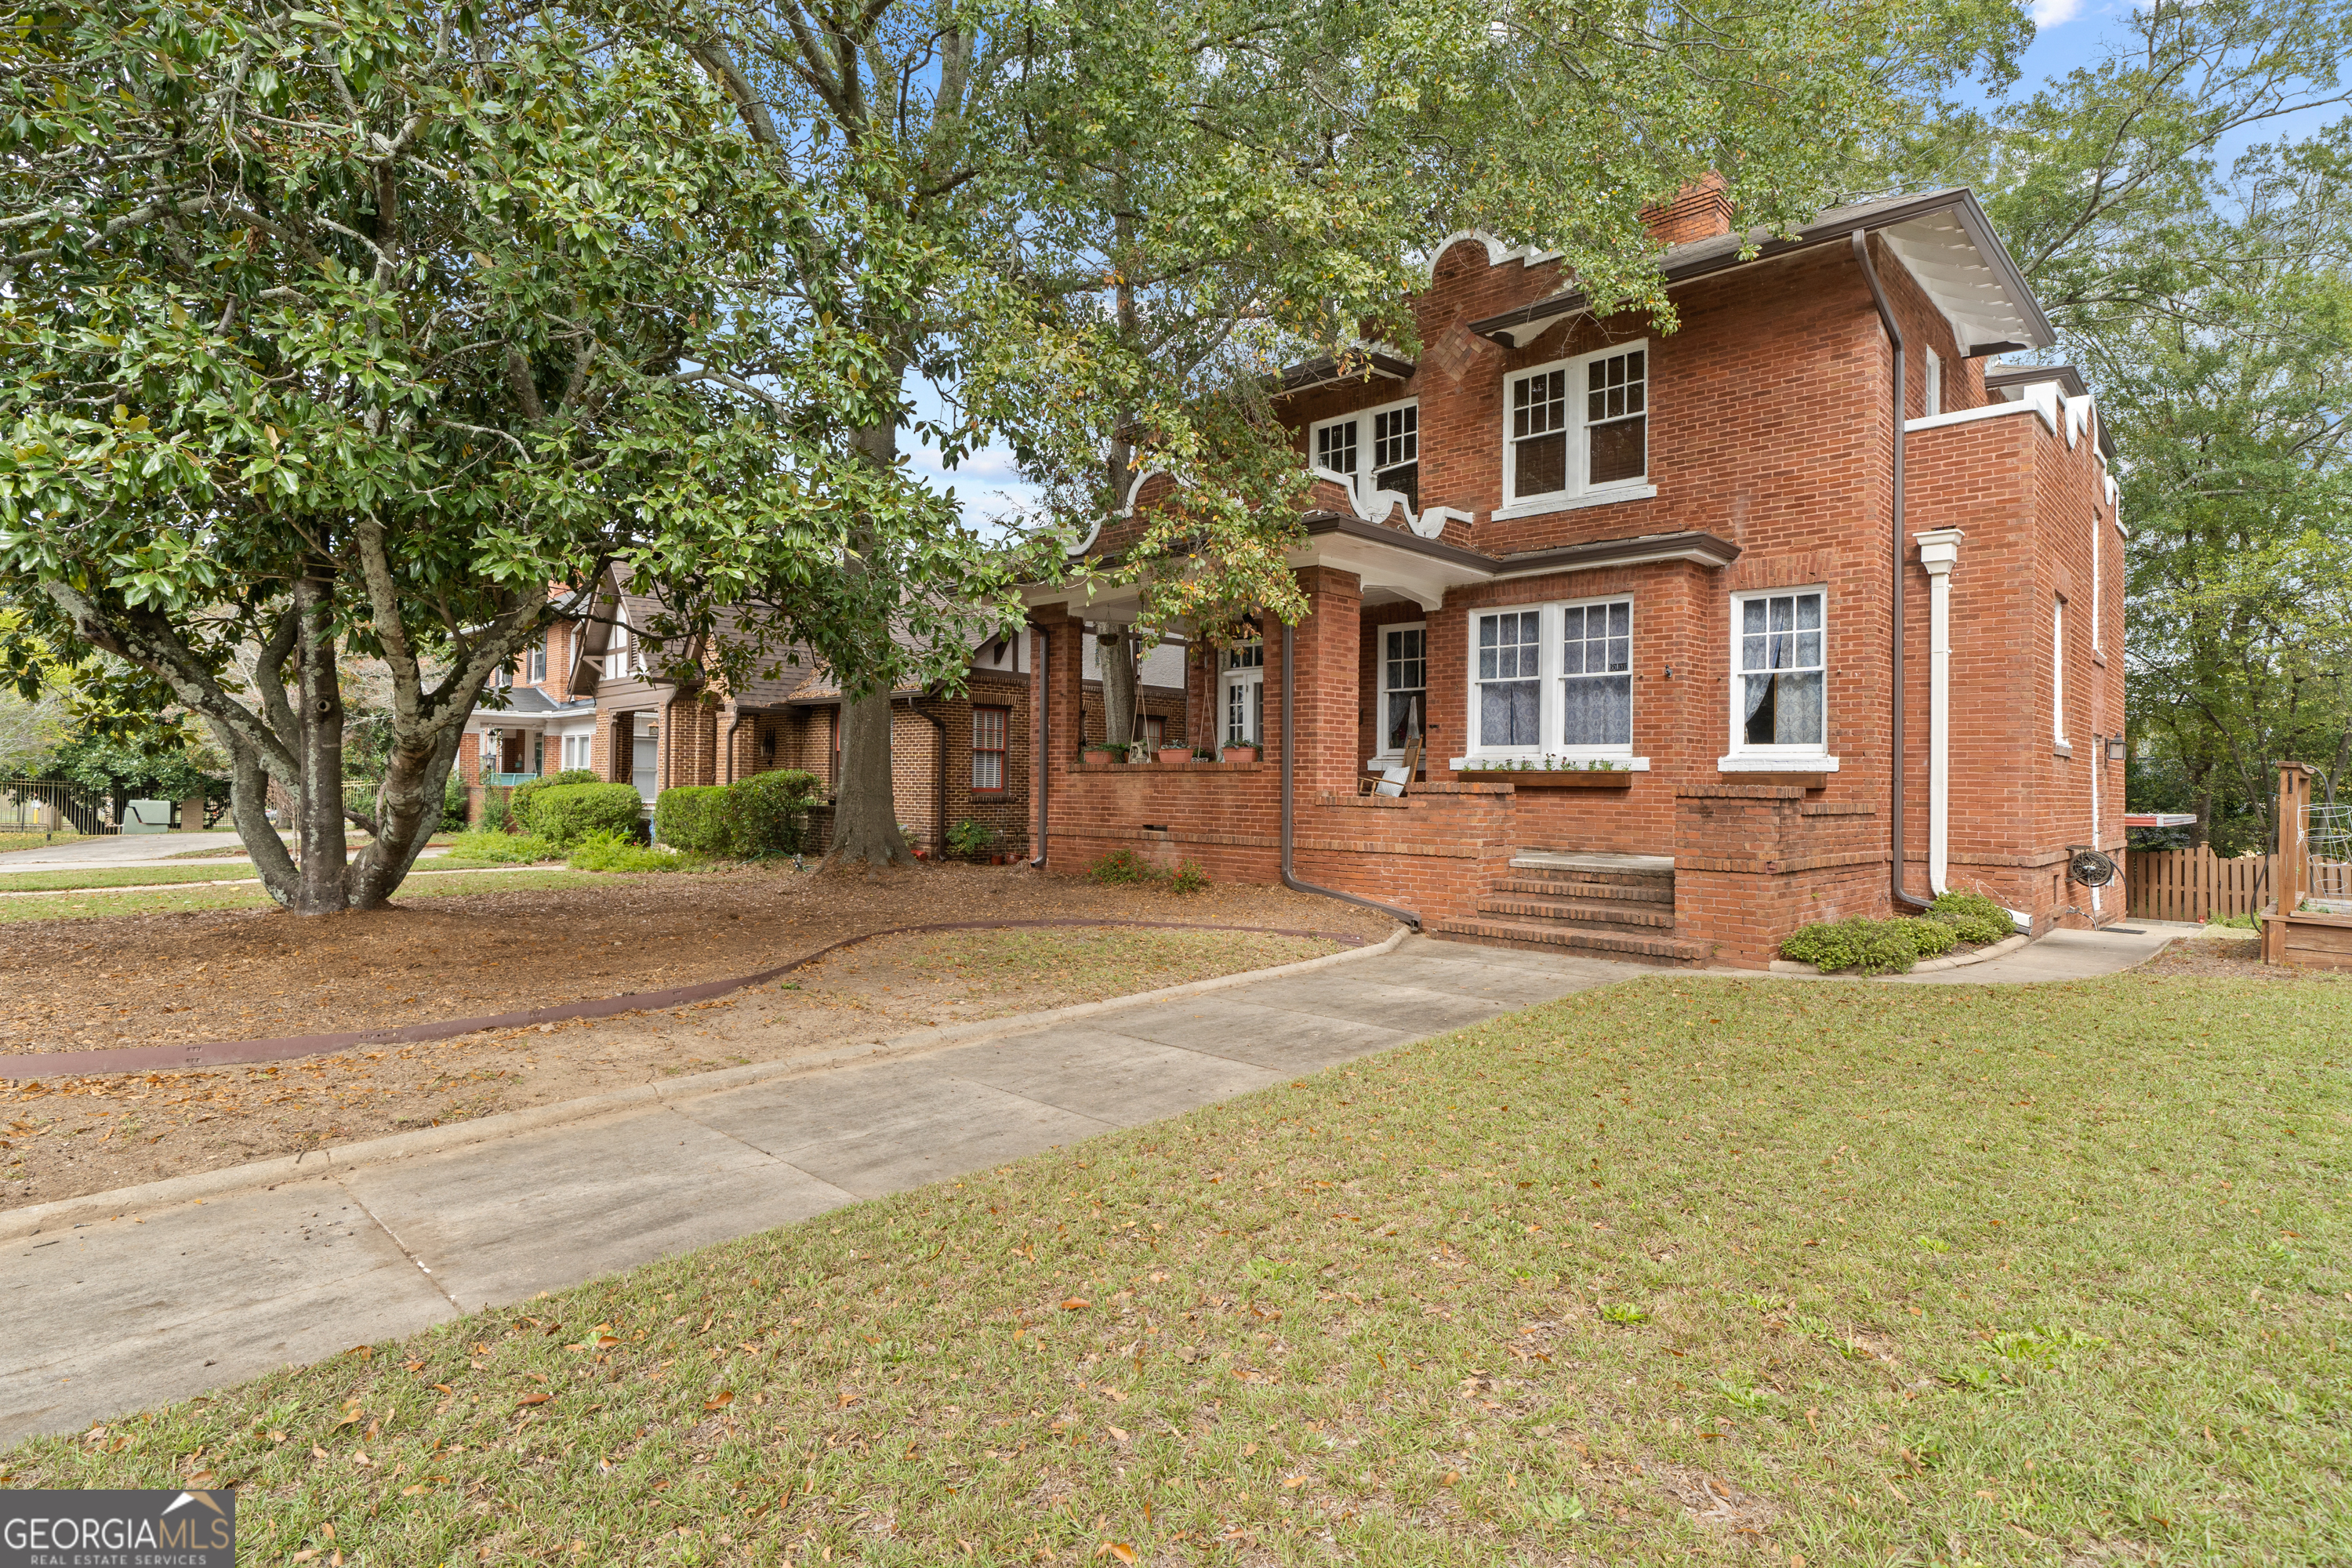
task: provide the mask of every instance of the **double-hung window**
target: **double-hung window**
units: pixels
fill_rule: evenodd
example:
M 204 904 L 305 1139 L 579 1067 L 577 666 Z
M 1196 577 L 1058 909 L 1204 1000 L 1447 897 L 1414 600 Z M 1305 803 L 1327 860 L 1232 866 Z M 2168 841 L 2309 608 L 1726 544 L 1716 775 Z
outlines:
M 1620 597 L 1472 614 L 1471 753 L 1481 756 L 1543 756 L 1569 760 L 1630 759 L 1633 748 L 1632 600 Z
M 1647 476 L 1647 355 L 1645 345 L 1612 349 L 1540 367 L 1510 377 L 1507 383 L 1504 468 L 1504 507 L 1530 509 L 1642 486 Z
M 1312 444 L 1314 466 L 1342 477 L 1361 501 L 1370 502 L 1375 492 L 1384 489 L 1402 494 L 1408 509 L 1418 513 L 1418 401 L 1410 401 L 1347 416 L 1314 426 Z
M 1821 755 L 1826 752 L 1824 589 L 1809 588 L 1739 594 L 1733 598 L 1732 752 L 1764 758 Z
M 1262 641 L 1253 641 L 1219 652 L 1220 683 L 1220 708 L 1224 745 L 1261 744 L 1263 727 L 1265 648 Z
M 529 653 L 528 679 L 532 684 L 541 684 L 547 679 L 549 647 L 552 633 L 545 635 L 541 641 L 530 648 Z
M 1425 624 L 1384 626 L 1380 631 L 1380 676 L 1381 724 L 1379 754 L 1384 757 L 1401 757 L 1412 737 L 1424 733 L 1427 659 Z
M 1002 794 L 1005 787 L 1008 709 L 975 706 L 972 710 L 971 770 L 971 788 L 974 794 Z

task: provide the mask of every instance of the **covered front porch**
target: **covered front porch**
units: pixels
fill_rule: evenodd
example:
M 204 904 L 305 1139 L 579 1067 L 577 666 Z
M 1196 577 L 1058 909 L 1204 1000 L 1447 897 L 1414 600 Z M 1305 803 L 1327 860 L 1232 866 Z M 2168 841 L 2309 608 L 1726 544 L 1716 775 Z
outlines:
M 1080 681 L 1087 628 L 1124 625 L 1140 612 L 1134 589 L 1032 595 L 1042 706 L 1043 840 L 1047 868 L 1073 874 L 1123 848 L 1165 867 L 1196 861 L 1213 880 L 1297 882 L 1386 905 L 1438 935 L 1678 964 L 1767 962 L 1780 932 L 1813 916 L 1775 885 L 1822 837 L 1821 777 L 1772 775 L 1723 780 L 1697 734 L 1693 657 L 1708 615 L 1719 625 L 1724 571 L 1738 551 L 1706 534 L 1661 534 L 1497 559 L 1361 519 L 1316 517 L 1291 563 L 1308 610 L 1294 627 L 1262 616 L 1259 639 L 1238 648 L 1188 647 L 1190 742 L 1222 760 L 1140 763 L 1083 761 Z M 1638 597 L 1638 616 L 1592 615 L 1588 635 L 1602 679 L 1583 690 L 1547 663 L 1540 691 L 1496 690 L 1495 622 L 1516 615 L 1546 638 L 1588 634 L 1557 609 Z M 1418 741 L 1421 763 L 1402 797 L 1370 793 L 1369 784 Z M 1504 748 L 1490 744 L 1517 699 L 1532 716 Z M 1788 916 L 1754 917 L 1759 900 L 1789 905 Z M 1853 873 L 1884 879 L 1884 854 Z

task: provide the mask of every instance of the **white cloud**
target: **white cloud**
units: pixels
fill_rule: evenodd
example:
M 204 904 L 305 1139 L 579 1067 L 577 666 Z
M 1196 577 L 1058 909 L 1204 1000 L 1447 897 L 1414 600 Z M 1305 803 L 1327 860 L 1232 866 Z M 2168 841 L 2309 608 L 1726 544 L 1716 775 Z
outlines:
M 2074 19 L 2082 11 L 2084 0 L 2032 0 L 2031 8 L 2032 18 L 2038 28 L 2057 26 Z

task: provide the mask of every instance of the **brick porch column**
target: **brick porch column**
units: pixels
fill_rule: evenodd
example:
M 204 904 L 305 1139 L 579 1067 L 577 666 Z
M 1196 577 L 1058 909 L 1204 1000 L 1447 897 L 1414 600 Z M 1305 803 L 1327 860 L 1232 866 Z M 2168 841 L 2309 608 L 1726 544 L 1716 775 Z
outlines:
M 1352 793 L 1361 770 L 1359 695 L 1361 656 L 1361 586 L 1358 575 L 1330 567 L 1309 567 L 1297 573 L 1298 584 L 1308 599 L 1308 613 L 1292 631 L 1297 747 L 1294 786 L 1302 799 L 1321 789 Z M 1275 724 L 1279 646 L 1269 645 L 1268 726 Z M 1291 717 L 1282 716 L 1287 742 Z
M 1057 779 L 1074 765 L 1083 739 L 1084 625 L 1063 606 L 1043 606 L 1031 612 L 1031 622 L 1044 637 L 1044 658 L 1032 657 L 1042 688 L 1047 752 L 1045 762 L 1050 776 Z M 1054 805 L 1049 792 L 1049 812 Z

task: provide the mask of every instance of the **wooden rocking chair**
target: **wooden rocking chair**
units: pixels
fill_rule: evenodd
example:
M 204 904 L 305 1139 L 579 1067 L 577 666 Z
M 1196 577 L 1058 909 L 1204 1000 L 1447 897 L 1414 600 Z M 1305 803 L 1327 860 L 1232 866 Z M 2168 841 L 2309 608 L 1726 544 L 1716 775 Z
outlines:
M 1381 772 L 1376 775 L 1367 774 L 1361 782 L 1360 793 L 1387 797 L 1402 797 L 1416 776 L 1422 755 L 1422 738 L 1417 732 L 1409 738 L 1401 763 Z

